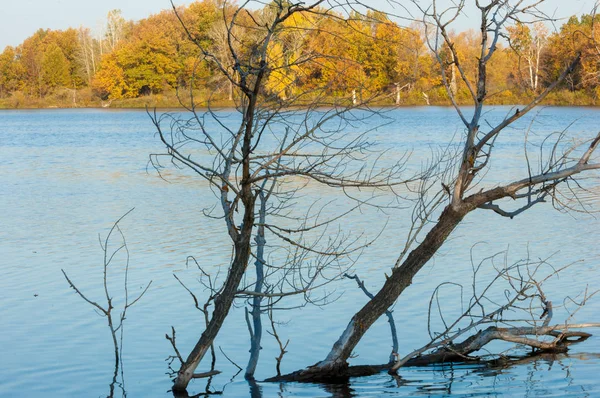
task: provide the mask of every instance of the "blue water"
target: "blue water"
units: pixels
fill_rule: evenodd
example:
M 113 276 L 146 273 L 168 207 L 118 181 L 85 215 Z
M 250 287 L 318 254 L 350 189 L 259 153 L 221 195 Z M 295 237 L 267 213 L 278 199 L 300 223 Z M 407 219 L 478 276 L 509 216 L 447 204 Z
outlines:
M 189 352 L 202 330 L 204 320 L 188 295 L 172 276 L 174 272 L 199 295 L 203 295 L 196 267 L 187 267 L 185 260 L 191 254 L 210 272 L 224 271 L 231 251 L 221 220 L 203 217 L 202 210 L 216 203 L 207 183 L 186 171 L 167 166 L 161 179 L 149 164 L 149 155 L 163 150 L 148 116 L 143 111 L 69 110 L 36 111 L 0 111 L 0 208 L 2 212 L 0 234 L 0 353 L 0 397 L 107 396 L 113 372 L 112 342 L 104 319 L 70 289 L 61 272 L 62 268 L 91 300 L 102 300 L 102 254 L 97 235 L 104 237 L 116 219 L 135 206 L 135 210 L 121 222 L 131 255 L 129 287 L 132 295 L 152 279 L 152 286 L 142 300 L 129 310 L 125 325 L 123 356 L 125 388 L 129 397 L 169 396 L 170 384 L 165 359 L 173 352 L 164 336 L 174 325 L 181 352 Z M 557 304 L 555 319 L 558 324 L 568 317 L 562 299 L 600 288 L 600 251 L 597 245 L 598 220 L 591 214 L 558 212 L 547 202 L 511 220 L 481 210 L 469 215 L 434 259 L 419 274 L 394 309 L 403 354 L 427 342 L 427 306 L 434 287 L 446 280 L 468 284 L 471 277 L 470 252 L 475 242 L 477 260 L 509 248 L 509 263 L 530 255 L 533 259 L 553 255 L 552 264 L 559 267 L 578 261 L 557 280 L 548 283 L 545 293 Z M 482 369 L 465 365 L 401 370 L 401 383 L 386 374 L 352 380 L 348 386 L 260 383 L 253 390 L 218 349 L 217 368 L 224 373 L 212 379 L 212 389 L 223 390 L 226 397 L 255 396 L 380 396 L 384 395 L 455 396 L 600 396 L 600 329 L 589 329 L 595 336 L 560 357 L 542 358 L 504 369 Z M 282 364 L 283 373 L 308 366 L 323 358 L 354 312 L 367 300 L 352 281 L 344 280 L 325 287 L 336 301 L 323 307 L 311 306 L 277 313 L 280 337 L 291 340 Z M 368 122 L 375 148 L 389 150 L 381 161 L 390 162 L 408 149 L 412 154 L 408 168 L 422 165 L 440 145 L 456 145 L 463 130 L 453 109 L 430 107 L 392 110 Z M 565 130 L 568 137 L 592 138 L 599 126 L 600 111 L 592 108 L 543 108 L 535 118 L 522 121 L 499 139 L 490 173 L 485 177 L 489 185 L 524 177 L 523 138 L 531 125 L 529 151 L 534 165 L 544 136 Z M 411 208 L 400 208 L 385 213 L 364 209 L 342 224 L 348 233 L 380 238 L 359 257 L 353 269 L 374 292 L 397 258 L 410 221 Z M 215 344 L 243 368 L 247 361 L 249 340 L 241 301 L 230 315 Z M 390 351 L 389 327 L 382 318 L 358 346 L 352 364 L 385 363 Z M 259 380 L 274 375 L 278 348 L 272 337 L 265 334 L 257 376 Z M 318 200 L 336 199 L 340 209 L 352 202 L 330 190 L 310 185 L 298 203 L 304 207 Z M 599 299 L 594 298 L 574 316 L 576 322 L 599 322 Z M 590 209 L 600 210 L 598 183 L 587 180 L 591 191 L 581 196 Z M 504 116 L 511 108 L 499 107 L 485 115 L 491 124 Z M 109 281 L 116 300 L 122 293 L 119 271 Z M 446 292 L 450 309 L 461 305 L 454 291 Z M 205 381 L 195 381 L 189 391 L 203 392 Z M 221 111 L 234 124 L 234 111 Z M 119 256 L 115 271 L 124 270 Z

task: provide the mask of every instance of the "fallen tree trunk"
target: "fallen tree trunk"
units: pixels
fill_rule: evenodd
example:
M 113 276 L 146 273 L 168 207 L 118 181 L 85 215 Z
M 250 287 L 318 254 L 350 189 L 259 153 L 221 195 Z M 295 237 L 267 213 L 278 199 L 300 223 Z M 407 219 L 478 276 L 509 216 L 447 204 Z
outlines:
M 450 343 L 429 353 L 413 357 L 403 363 L 401 367 L 427 366 L 445 363 L 463 363 L 467 362 L 485 364 L 493 364 L 498 362 L 498 357 L 488 359 L 469 355 L 480 350 L 495 339 L 527 346 L 535 349 L 526 357 L 548 353 L 563 353 L 568 351 L 568 346 L 587 340 L 592 335 L 586 332 L 569 330 L 574 329 L 593 327 L 600 327 L 600 324 L 590 323 L 587 324 L 560 325 L 550 326 L 502 328 L 491 326 L 469 337 L 462 342 L 455 344 Z M 302 382 L 320 382 L 331 383 L 347 381 L 350 377 L 357 377 L 370 376 L 385 371 L 391 374 L 395 374 L 398 368 L 395 362 L 385 364 L 348 366 L 345 370 L 334 375 L 330 373 L 322 373 L 320 378 L 318 372 L 308 372 L 312 368 L 270 378 L 264 381 L 271 382 L 291 381 Z M 554 339 L 545 341 L 538 338 L 542 336 L 548 336 Z
M 460 205 L 457 211 L 452 205 L 448 205 L 441 214 L 437 223 L 429 232 L 421 244 L 412 251 L 400 267 L 394 268 L 381 289 L 359 312 L 355 314 L 325 360 L 307 368 L 290 374 L 289 380 L 323 382 L 334 382 L 348 378 L 349 365 L 347 361 L 355 347 L 374 322 L 391 307 L 400 295 L 412 282 L 413 278 L 443 244 L 450 234 L 463 218 L 473 208 L 466 205 Z
M 493 325 L 471 336 L 459 344 L 450 344 L 440 348 L 428 354 L 422 355 L 409 359 L 404 366 L 426 366 L 434 364 L 450 362 L 462 362 L 481 361 L 481 358 L 469 356 L 474 352 L 478 351 L 493 340 L 500 340 L 528 346 L 541 352 L 566 352 L 569 345 L 584 341 L 590 337 L 589 333 L 577 331 L 565 331 L 564 324 L 551 327 L 531 327 L 499 328 Z M 550 336 L 555 338 L 551 341 L 544 341 L 527 336 Z M 394 373 L 399 367 L 394 364 L 390 369 Z M 583 325 L 572 325 L 572 327 L 587 327 Z

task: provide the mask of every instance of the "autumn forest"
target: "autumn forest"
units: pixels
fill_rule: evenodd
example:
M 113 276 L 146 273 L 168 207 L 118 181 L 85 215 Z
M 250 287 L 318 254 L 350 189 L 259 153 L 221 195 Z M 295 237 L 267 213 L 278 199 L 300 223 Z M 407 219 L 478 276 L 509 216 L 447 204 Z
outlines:
M 60 30 L 40 29 L 16 47 L 6 47 L 0 55 L 0 108 L 43 107 L 109 107 L 178 106 L 182 93 L 193 93 L 196 101 L 226 106 L 234 104 L 235 86 L 215 70 L 214 63 L 203 57 L 199 48 L 187 36 L 191 36 L 214 54 L 223 65 L 234 65 L 227 52 L 227 34 L 223 16 L 234 11 L 222 7 L 216 1 L 204 0 L 178 9 L 178 16 L 170 9 L 136 22 L 125 20 L 117 9 L 107 15 L 102 32 L 96 33 L 85 27 Z M 445 105 L 450 103 L 442 78 L 438 60 L 428 46 L 428 31 L 417 21 L 401 26 L 382 14 L 371 12 L 366 14 L 330 15 L 326 18 L 321 13 L 297 14 L 287 23 L 296 25 L 295 34 L 283 35 L 269 47 L 270 65 L 283 65 L 270 71 L 265 89 L 281 99 L 327 84 L 327 96 L 338 99 L 375 98 L 378 105 Z M 560 105 L 598 105 L 600 101 L 600 59 L 593 29 L 595 16 L 585 15 L 553 23 L 515 24 L 508 29 L 509 34 L 488 70 L 490 102 L 498 104 L 524 103 L 552 83 L 578 52 L 582 53 L 581 66 L 545 99 L 545 103 Z M 456 49 L 466 62 L 461 66 L 467 74 L 476 75 L 479 32 L 470 30 L 452 33 Z M 446 75 L 459 103 L 468 103 L 470 98 L 450 59 L 450 51 L 440 51 L 441 61 L 447 63 Z M 253 13 L 260 14 L 263 10 L 254 10 L 240 17 L 247 20 L 247 29 L 251 29 Z M 247 47 L 251 48 L 251 37 L 240 24 L 238 36 L 248 40 Z M 296 62 L 317 53 L 320 62 Z

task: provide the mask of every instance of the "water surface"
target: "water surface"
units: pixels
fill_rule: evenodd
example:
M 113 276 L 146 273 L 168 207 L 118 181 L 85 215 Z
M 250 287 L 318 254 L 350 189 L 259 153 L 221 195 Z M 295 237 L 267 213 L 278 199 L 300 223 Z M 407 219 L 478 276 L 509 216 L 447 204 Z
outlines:
M 203 316 L 171 275 L 175 272 L 201 295 L 197 270 L 184 264 L 187 256 L 192 255 L 213 272 L 226 266 L 230 251 L 221 221 L 203 217 L 202 210 L 215 202 L 207 183 L 185 172 L 169 169 L 162 180 L 148 165 L 148 155 L 163 150 L 146 112 L 93 110 L 38 111 L 0 111 L 0 207 L 3 216 L 0 231 L 0 345 L 3 360 L 0 364 L 0 396 L 106 396 L 112 376 L 112 345 L 105 322 L 69 288 L 60 271 L 64 268 L 81 289 L 95 300 L 102 300 L 102 254 L 97 235 L 105 236 L 114 221 L 134 206 L 135 210 L 121 224 L 131 252 L 130 286 L 133 293 L 150 280 L 154 281 L 146 296 L 127 315 L 124 345 L 125 387 L 129 397 L 167 396 L 170 384 L 165 359 L 172 352 L 163 335 L 176 326 L 179 348 L 188 352 L 203 329 Z M 407 352 L 426 342 L 426 310 L 431 292 L 441 281 L 468 281 L 471 275 L 470 250 L 475 242 L 486 242 L 478 248 L 479 259 L 510 247 L 509 259 L 514 262 L 529 253 L 534 258 L 555 254 L 552 261 L 557 267 L 581 260 L 562 278 L 549 284 L 547 294 L 558 304 L 567 296 L 575 297 L 589 284 L 591 290 L 600 287 L 598 238 L 598 220 L 590 215 L 560 213 L 546 203 L 512 220 L 482 211 L 469 215 L 436 257 L 420 272 L 393 311 L 401 339 L 401 352 Z M 600 338 L 596 336 L 572 349 L 568 356 L 545 358 L 500 370 L 453 366 L 402 370 L 400 383 L 386 374 L 353 380 L 347 386 L 260 383 L 253 391 L 266 396 L 448 396 L 600 396 Z M 324 307 L 308 307 L 279 314 L 281 337 L 291 340 L 281 370 L 287 373 L 322 359 L 353 313 L 367 300 L 350 280 L 335 285 L 336 302 Z M 411 149 L 415 165 L 430 155 L 432 148 L 450 141 L 463 131 L 453 109 L 430 107 L 392 110 L 385 115 L 394 122 L 372 132 L 372 139 L 387 150 L 389 158 Z M 374 292 L 395 260 L 402 244 L 410 210 L 387 214 L 361 213 L 345 226 L 352 233 L 376 236 L 388 221 L 380 239 L 363 254 L 354 269 Z M 574 136 L 591 137 L 597 129 L 600 111 L 592 108 L 545 108 L 535 117 L 530 134 L 532 149 L 549 133 L 566 130 Z M 525 120 L 500 139 L 488 181 L 505 181 L 523 176 L 522 139 L 531 120 Z M 233 310 L 215 344 L 243 368 L 247 360 L 249 341 L 241 307 Z M 390 350 L 389 328 L 382 318 L 358 346 L 353 364 L 385 362 Z M 212 386 L 228 397 L 249 396 L 252 388 L 239 375 L 230 381 L 237 369 L 220 354 L 216 368 L 224 372 L 213 380 Z M 279 353 L 274 340 L 266 334 L 257 375 L 258 380 L 274 375 L 274 357 Z M 600 304 L 594 299 L 576 315 L 576 321 L 599 321 Z M 492 122 L 512 110 L 499 106 L 485 116 Z M 308 201 L 331 192 L 309 188 L 304 200 Z M 600 210 L 597 189 L 586 197 L 587 202 Z M 565 309 L 556 310 L 557 323 L 565 319 Z M 204 384 L 198 381 L 191 390 L 202 391 Z M 448 303 L 457 298 L 449 291 Z

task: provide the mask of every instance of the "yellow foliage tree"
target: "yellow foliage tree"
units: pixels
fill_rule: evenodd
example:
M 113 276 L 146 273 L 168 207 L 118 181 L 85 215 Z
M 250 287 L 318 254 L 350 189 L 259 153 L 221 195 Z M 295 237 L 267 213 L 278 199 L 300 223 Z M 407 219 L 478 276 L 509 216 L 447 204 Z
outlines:
M 92 86 L 99 94 L 102 99 L 120 99 L 126 97 L 131 93 L 125 81 L 125 77 L 123 68 L 119 64 L 115 53 L 103 57 L 100 70 L 96 74 L 93 81 Z

